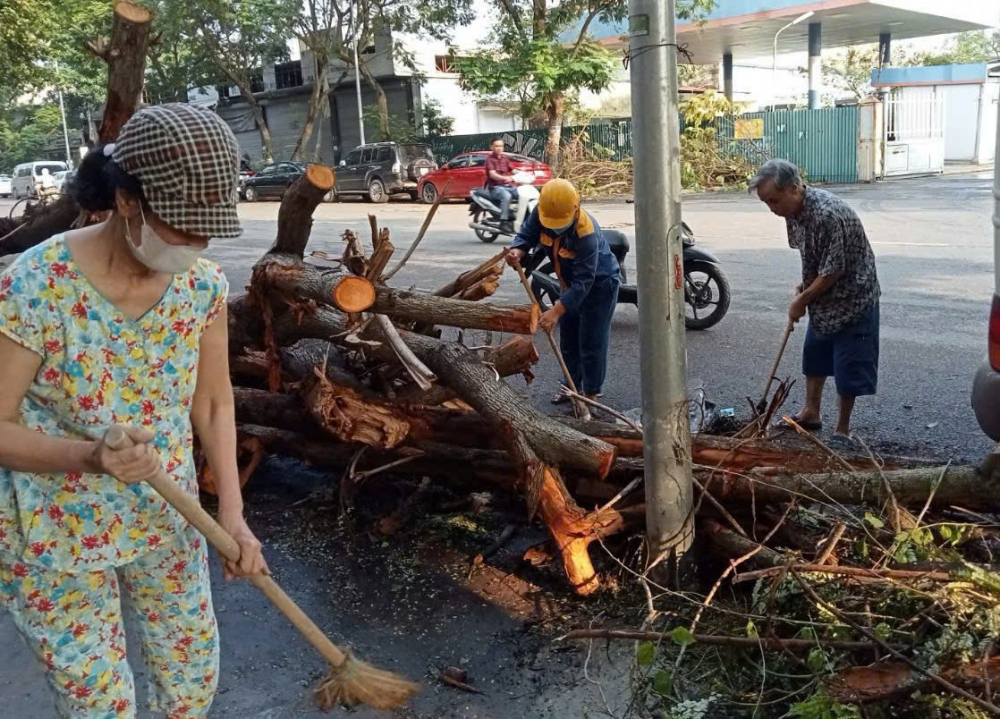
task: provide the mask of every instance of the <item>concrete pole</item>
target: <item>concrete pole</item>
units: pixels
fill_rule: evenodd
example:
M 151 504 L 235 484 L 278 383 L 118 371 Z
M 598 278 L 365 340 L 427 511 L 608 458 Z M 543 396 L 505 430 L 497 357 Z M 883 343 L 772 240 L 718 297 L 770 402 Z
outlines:
M 732 53 L 725 53 L 723 56 L 723 84 L 725 97 L 729 102 L 733 102 L 733 57 Z
M 355 77 L 360 144 L 362 145 L 366 144 L 365 135 L 361 86 L 358 47 L 360 32 L 357 4 L 355 2 L 354 9 L 355 16 L 354 31 L 354 42 L 353 53 L 355 69 Z
M 646 502 L 647 540 L 650 562 L 666 560 L 670 580 L 676 580 L 677 561 L 693 541 L 691 453 L 687 414 L 685 313 L 681 225 L 679 123 L 677 85 L 677 51 L 675 25 L 675 0 L 629 0 L 629 15 L 634 154 L 635 219 L 639 302 L 639 331 Z
M 808 77 L 809 81 L 808 100 L 808 109 L 820 109 L 822 86 L 822 67 L 821 63 L 822 45 L 822 24 L 817 22 L 808 24 Z

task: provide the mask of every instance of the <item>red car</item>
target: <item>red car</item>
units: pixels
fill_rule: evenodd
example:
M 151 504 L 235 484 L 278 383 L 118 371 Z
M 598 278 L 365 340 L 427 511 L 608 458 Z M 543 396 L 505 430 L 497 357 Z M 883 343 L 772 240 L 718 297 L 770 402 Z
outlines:
M 473 188 L 482 187 L 486 179 L 485 164 L 489 151 L 477 151 L 460 154 L 439 168 L 421 177 L 418 184 L 418 196 L 424 202 L 429 204 L 434 202 L 445 187 L 446 182 L 451 179 L 443 199 L 466 199 Z M 532 184 L 539 187 L 553 177 L 549 166 L 525 156 L 511 153 L 505 153 L 510 160 L 515 170 L 531 171 L 535 176 L 535 180 Z

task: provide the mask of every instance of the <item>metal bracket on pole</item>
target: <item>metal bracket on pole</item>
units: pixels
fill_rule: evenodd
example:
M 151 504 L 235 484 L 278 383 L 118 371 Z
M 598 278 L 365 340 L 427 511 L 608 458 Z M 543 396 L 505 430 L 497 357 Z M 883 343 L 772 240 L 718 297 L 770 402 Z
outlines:
M 686 347 L 680 194 L 681 190 L 675 13 L 675 0 L 629 0 L 629 14 L 634 153 L 635 220 L 639 302 L 639 322 L 647 533 L 650 562 L 675 569 L 680 558 L 693 542 L 693 492 L 686 378 Z M 677 580 L 672 570 L 668 579 Z

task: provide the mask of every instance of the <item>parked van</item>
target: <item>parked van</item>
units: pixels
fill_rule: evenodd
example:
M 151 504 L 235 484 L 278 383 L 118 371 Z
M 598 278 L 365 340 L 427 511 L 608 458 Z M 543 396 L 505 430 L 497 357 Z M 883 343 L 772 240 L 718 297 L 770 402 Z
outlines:
M 42 170 L 47 169 L 50 175 L 54 175 L 58 172 L 66 171 L 70 169 L 65 162 L 55 161 L 36 161 L 19 165 L 14 168 L 12 183 L 12 192 L 15 199 L 36 196 L 35 184 L 41 181 Z

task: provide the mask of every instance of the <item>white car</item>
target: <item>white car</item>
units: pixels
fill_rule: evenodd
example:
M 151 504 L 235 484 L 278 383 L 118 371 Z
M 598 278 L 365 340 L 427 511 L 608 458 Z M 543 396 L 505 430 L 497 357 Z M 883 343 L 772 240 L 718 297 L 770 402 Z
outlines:
M 0 196 L 7 198 L 11 196 L 12 192 L 12 178 L 8 175 L 0 175 Z

